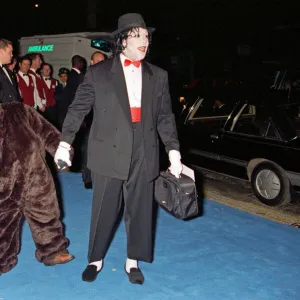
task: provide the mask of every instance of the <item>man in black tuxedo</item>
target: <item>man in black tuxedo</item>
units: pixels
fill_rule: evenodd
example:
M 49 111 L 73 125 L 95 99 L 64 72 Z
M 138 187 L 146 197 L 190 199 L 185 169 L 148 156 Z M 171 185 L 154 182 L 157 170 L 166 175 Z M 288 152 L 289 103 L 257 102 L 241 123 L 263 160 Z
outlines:
M 71 70 L 68 74 L 67 82 L 65 87 L 61 96 L 61 100 L 59 104 L 58 113 L 58 123 L 60 127 L 61 128 L 69 107 L 70 105 L 73 101 L 78 87 L 83 80 L 86 67 L 86 62 L 84 58 L 78 55 L 74 55 L 71 60 L 72 65 L 72 69 Z
M 69 69 L 63 67 L 59 69 L 58 75 L 60 79 L 60 81 L 59 83 L 56 87 L 54 97 L 55 97 L 56 105 L 56 124 L 59 124 L 59 129 L 61 129 L 62 124 L 62 120 L 59 119 L 60 115 L 59 112 L 60 112 L 63 101 L 63 93 L 66 86 L 67 78 L 70 71 L 69 70 Z
M 94 192 L 92 210 L 89 250 L 88 258 L 89 263 L 82 275 L 82 279 L 89 282 L 94 281 L 103 267 L 103 261 L 116 225 L 116 220 L 120 210 L 123 196 L 125 204 L 124 216 L 127 234 L 127 258 L 125 266 L 125 271 L 131 283 L 143 284 L 144 278 L 141 270 L 138 266 L 138 261 L 153 262 L 152 227 L 153 185 L 159 174 L 159 135 L 169 155 L 170 164 L 169 171 L 178 178 L 182 169 L 175 119 L 172 111 L 167 72 L 149 63 L 144 61 L 153 28 L 147 28 L 141 14 L 126 14 L 119 18 L 117 31 L 113 33 L 116 37 L 117 43 L 116 47 L 117 55 L 112 59 L 106 60 L 89 68 L 83 82 L 78 89 L 75 99 L 70 107 L 63 126 L 61 141 L 55 156 L 55 160 L 59 167 L 63 161 L 70 167 L 70 152 L 72 142 L 86 114 L 93 108 L 94 116 L 89 138 L 88 153 L 88 166 L 92 172 Z
M 60 130 L 62 129 L 62 126 L 70 105 L 73 101 L 77 90 L 79 85 L 83 82 L 84 74 L 86 70 L 87 64 L 86 60 L 82 56 L 74 55 L 71 60 L 72 68 L 68 75 L 67 82 L 65 87 L 61 96 L 61 102 L 60 100 L 58 106 L 57 118 L 58 116 L 57 124 Z M 75 171 L 80 171 L 82 168 L 82 156 L 80 150 L 83 141 L 84 133 L 84 128 L 81 126 L 81 130 L 77 133 L 76 138 L 73 144 L 75 154 L 73 159 L 73 163 L 72 170 Z
M 8 72 L 13 81 L 14 84 L 15 82 L 17 87 L 17 81 L 15 67 L 17 63 L 17 58 L 15 57 L 13 57 L 10 64 L 6 65 L 7 69 Z
M 69 69 L 63 67 L 59 69 L 58 75 L 60 79 L 60 81 L 56 87 L 55 92 L 55 96 L 56 104 L 58 104 L 61 100 L 62 102 L 62 96 L 64 89 L 66 86 L 67 78 L 70 71 L 69 70 Z
M 20 99 L 17 88 L 16 83 L 10 76 L 9 72 L 8 71 L 4 65 L 12 63 L 11 62 L 13 49 L 12 44 L 11 42 L 5 39 L 0 39 L 0 103 L 3 103 L 16 101 L 20 101 Z

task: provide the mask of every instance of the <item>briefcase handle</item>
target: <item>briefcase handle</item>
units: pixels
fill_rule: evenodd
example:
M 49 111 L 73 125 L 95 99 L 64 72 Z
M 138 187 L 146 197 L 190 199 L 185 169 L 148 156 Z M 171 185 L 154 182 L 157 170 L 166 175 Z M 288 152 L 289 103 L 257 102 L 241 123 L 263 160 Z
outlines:
M 177 178 L 170 172 L 169 168 L 164 172 L 171 174 L 174 178 L 179 179 L 183 176 L 180 175 L 183 173 L 180 173 L 179 178 Z

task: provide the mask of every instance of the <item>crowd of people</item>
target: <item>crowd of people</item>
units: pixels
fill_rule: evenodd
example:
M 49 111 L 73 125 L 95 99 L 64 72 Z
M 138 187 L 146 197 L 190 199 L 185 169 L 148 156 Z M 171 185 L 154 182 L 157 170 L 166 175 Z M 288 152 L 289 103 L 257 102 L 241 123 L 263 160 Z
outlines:
M 13 84 L 15 91 L 10 100 L 19 101 L 35 109 L 47 120 L 59 130 L 61 131 L 63 123 L 69 107 L 74 99 L 76 91 L 79 85 L 83 80 L 87 67 L 87 62 L 85 58 L 79 55 L 75 55 L 71 59 L 72 70 L 62 66 L 57 73 L 59 79 L 54 78 L 53 69 L 52 65 L 46 62 L 40 53 L 30 53 L 20 57 L 14 56 L 9 63 L 5 64 L 5 59 L 2 69 Z M 84 121 L 80 132 L 77 136 L 75 147 L 81 151 L 76 151 L 76 155 L 75 159 L 77 162 L 75 169 L 82 172 L 83 181 L 86 188 L 88 189 L 92 188 L 92 181 L 90 172 L 87 168 L 87 146 L 89 130 L 92 120 L 92 113 L 90 113 Z M 99 51 L 95 51 L 92 55 L 90 61 L 91 66 L 105 59 L 105 55 Z M 0 42 L 0 49 L 12 47 L 12 42 L 2 39 Z
M 13 100 L 18 101 L 22 101 L 23 103 L 32 107 L 38 111 L 49 121 L 59 129 L 61 130 L 62 126 L 68 107 L 73 100 L 78 86 L 83 80 L 87 67 L 86 59 L 79 55 L 75 55 L 70 59 L 72 67 L 71 70 L 65 67 L 60 68 L 58 72 L 58 80 L 54 77 L 52 65 L 45 61 L 41 53 L 30 53 L 20 57 L 14 56 L 9 63 L 6 64 L 1 62 L 4 72 L 8 74 L 16 89 L 16 95 Z M 90 62 L 90 66 L 105 59 L 105 55 L 99 51 L 95 51 L 92 56 Z M 10 41 L 2 39 L 0 42 L 0 49 L 7 48 L 10 44 L 12 48 L 12 45 Z

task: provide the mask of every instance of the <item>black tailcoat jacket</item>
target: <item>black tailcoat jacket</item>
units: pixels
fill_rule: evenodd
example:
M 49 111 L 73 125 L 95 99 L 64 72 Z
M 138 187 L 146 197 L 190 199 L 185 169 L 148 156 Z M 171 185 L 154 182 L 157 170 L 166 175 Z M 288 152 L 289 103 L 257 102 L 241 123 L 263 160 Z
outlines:
M 127 181 L 130 168 L 133 143 L 133 130 L 128 96 L 124 74 L 119 55 L 113 58 L 91 66 L 87 72 L 83 82 L 78 88 L 74 101 L 70 106 L 63 126 L 61 140 L 71 144 L 84 118 L 92 108 L 94 116 L 89 138 L 88 153 L 88 168 L 101 175 Z M 159 135 L 167 151 L 174 150 L 179 150 L 177 131 L 170 98 L 167 72 L 149 63 L 143 61 L 141 65 L 142 71 L 141 121 L 145 155 L 149 182 L 155 179 L 159 174 Z
M 20 101 L 21 100 L 19 95 L 18 92 L 17 82 L 13 80 L 11 82 L 5 73 L 2 68 L 6 68 L 0 66 L 0 103 L 5 103 L 9 102 Z

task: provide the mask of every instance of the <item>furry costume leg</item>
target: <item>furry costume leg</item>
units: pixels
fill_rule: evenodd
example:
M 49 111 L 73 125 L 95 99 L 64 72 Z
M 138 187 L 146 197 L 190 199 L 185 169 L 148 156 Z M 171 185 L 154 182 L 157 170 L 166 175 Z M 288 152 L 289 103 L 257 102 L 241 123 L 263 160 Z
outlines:
M 68 239 L 64 236 L 62 224 L 59 219 L 60 217 L 60 213 L 53 179 L 45 174 L 48 179 L 49 180 L 33 181 L 29 184 L 33 184 L 27 192 L 24 208 L 24 216 L 29 224 L 36 247 L 36 257 L 39 262 L 44 262 L 58 253 L 66 249 L 68 245 Z
M 21 209 L 16 208 L 14 209 L 10 209 L 6 211 L 2 211 L 0 214 L 0 274 L 8 272 L 17 264 L 18 260 L 17 255 L 19 251 L 20 245 L 20 221 L 22 217 Z
M 19 172 L 20 168 L 18 163 L 12 163 L 6 171 L 7 177 L 5 178 L 1 178 L 0 185 L 1 192 L 0 195 L 0 273 L 7 273 L 17 264 L 18 260 L 17 256 L 20 249 L 20 222 L 22 218 L 22 208 L 24 204 L 24 199 L 22 196 L 24 188 L 24 178 L 22 172 Z M 8 154 L 5 159 L 10 163 Z

